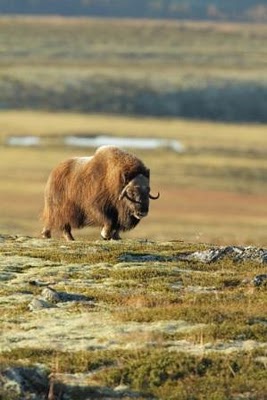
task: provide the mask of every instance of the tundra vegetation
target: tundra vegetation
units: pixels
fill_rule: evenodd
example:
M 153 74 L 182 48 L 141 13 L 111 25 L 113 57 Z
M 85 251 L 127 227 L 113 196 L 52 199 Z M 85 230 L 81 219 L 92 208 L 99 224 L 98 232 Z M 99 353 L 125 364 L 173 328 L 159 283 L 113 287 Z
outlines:
M 162 242 L 128 240 L 120 242 L 80 241 L 70 243 L 54 240 L 47 241 L 25 237 L 1 235 L 0 248 L 0 296 L 1 312 L 0 365 L 1 399 L 47 398 L 48 392 L 53 399 L 137 398 L 142 399 L 242 399 L 264 399 L 267 379 L 266 360 L 266 269 L 267 251 L 261 251 L 255 248 L 219 248 L 176 241 Z

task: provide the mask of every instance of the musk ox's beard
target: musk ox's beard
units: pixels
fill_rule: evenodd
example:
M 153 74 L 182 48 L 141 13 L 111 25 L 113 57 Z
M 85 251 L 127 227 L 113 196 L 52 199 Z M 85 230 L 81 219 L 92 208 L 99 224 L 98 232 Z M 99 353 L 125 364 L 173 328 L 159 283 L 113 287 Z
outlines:
M 130 208 L 129 206 L 128 213 L 129 215 L 140 221 L 142 219 L 148 215 L 148 210 L 146 211 L 137 210 L 134 208 Z
M 123 223 L 120 227 L 120 230 L 125 231 L 131 230 L 132 229 L 138 225 L 140 221 L 140 218 L 138 218 L 132 214 L 129 213 L 125 219 L 124 217 Z

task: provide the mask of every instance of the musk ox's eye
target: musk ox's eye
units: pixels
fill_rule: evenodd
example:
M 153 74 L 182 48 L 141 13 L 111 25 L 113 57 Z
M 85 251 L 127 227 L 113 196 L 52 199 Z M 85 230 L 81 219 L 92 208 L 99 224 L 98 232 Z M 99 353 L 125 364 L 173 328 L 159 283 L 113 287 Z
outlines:
M 141 198 L 140 194 L 138 194 L 134 193 L 133 196 L 134 200 L 138 202 L 142 201 L 141 200 Z

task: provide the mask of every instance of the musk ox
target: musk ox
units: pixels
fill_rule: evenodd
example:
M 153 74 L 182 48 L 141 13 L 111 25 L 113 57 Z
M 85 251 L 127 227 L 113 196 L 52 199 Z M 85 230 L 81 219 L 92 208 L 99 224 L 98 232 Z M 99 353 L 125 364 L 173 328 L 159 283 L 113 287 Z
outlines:
M 66 240 L 74 240 L 71 232 L 72 228 L 80 228 L 91 225 L 102 227 L 101 234 L 102 238 L 106 240 L 112 239 L 116 240 L 120 239 L 119 231 L 126 231 L 134 228 L 149 212 L 149 199 L 159 199 L 159 193 L 155 196 L 151 196 L 149 184 L 150 171 L 137 157 L 125 151 L 113 146 L 101 146 L 92 157 L 79 157 L 68 159 L 57 166 L 49 176 L 45 190 L 45 201 L 43 215 L 44 227 L 42 233 L 43 238 L 50 238 L 52 229 L 60 230 Z

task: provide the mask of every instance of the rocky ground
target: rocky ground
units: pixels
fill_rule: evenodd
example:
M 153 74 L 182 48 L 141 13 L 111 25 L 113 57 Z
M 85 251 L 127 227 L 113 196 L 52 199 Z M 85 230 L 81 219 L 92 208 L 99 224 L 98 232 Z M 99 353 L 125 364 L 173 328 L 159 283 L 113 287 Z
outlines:
M 178 242 L 125 241 L 115 242 L 89 242 L 79 241 L 72 243 L 54 240 L 44 240 L 27 237 L 0 235 L 0 399 L 32 399 L 67 400 L 131 398 L 168 399 L 265 399 L 267 375 L 267 321 L 266 316 L 267 250 L 253 247 L 216 247 Z

